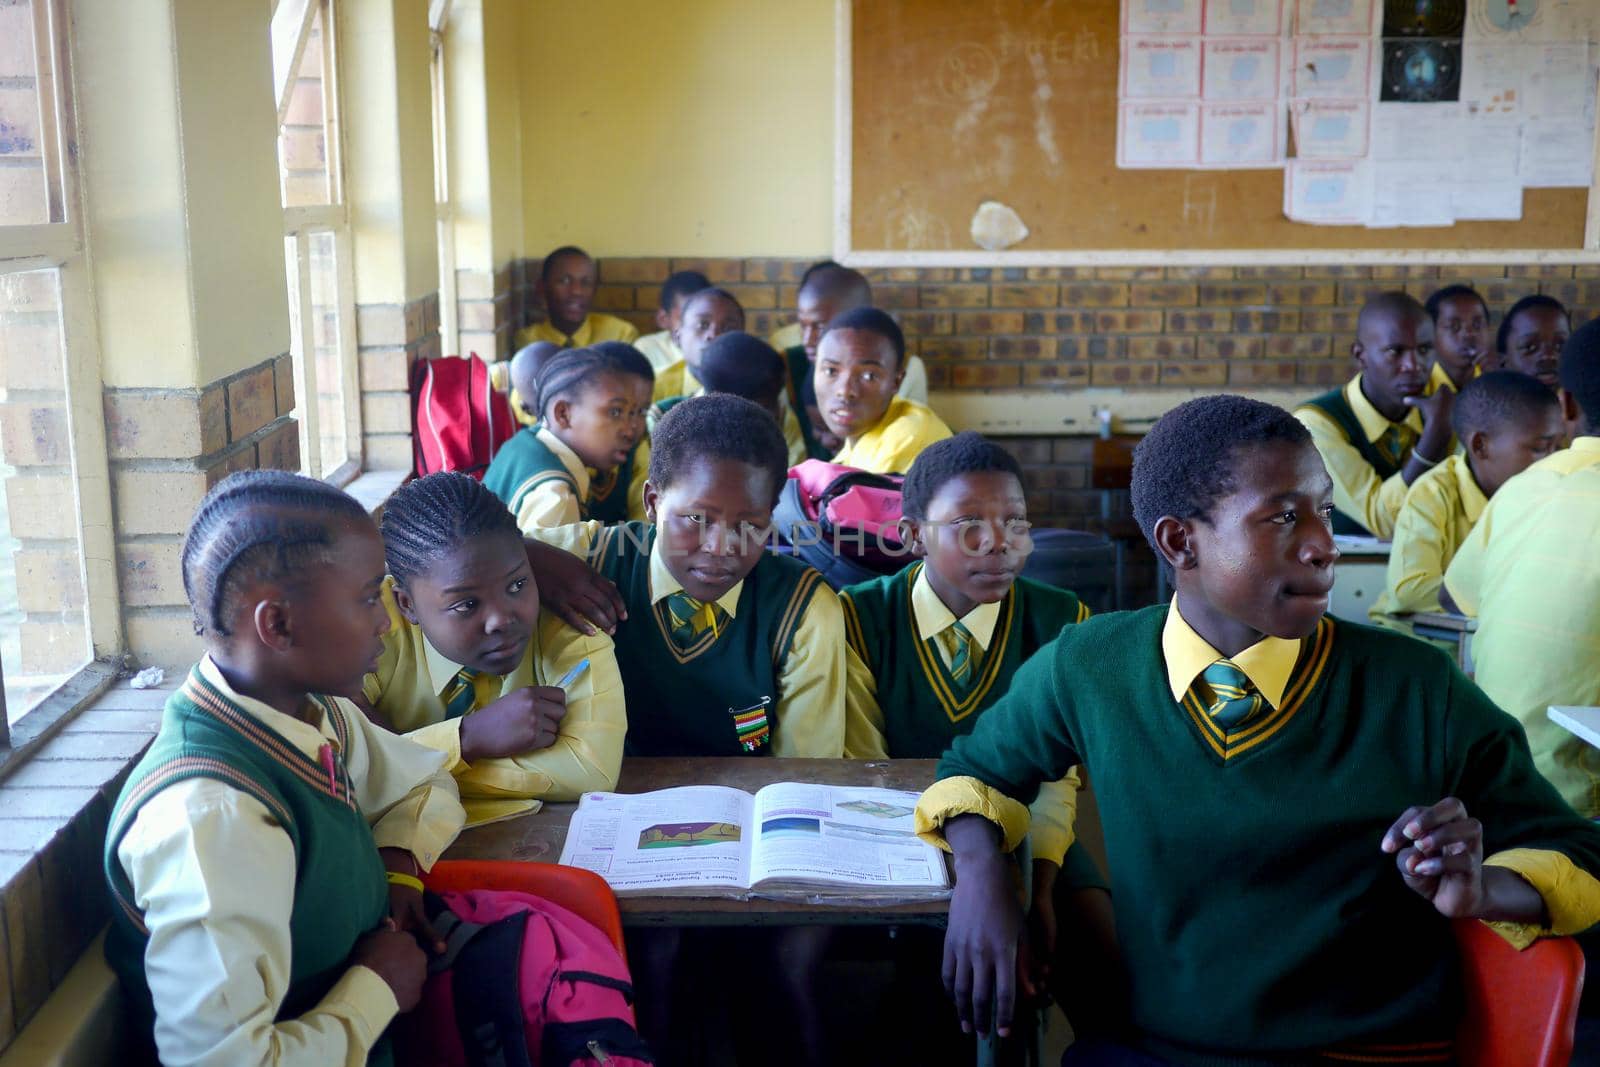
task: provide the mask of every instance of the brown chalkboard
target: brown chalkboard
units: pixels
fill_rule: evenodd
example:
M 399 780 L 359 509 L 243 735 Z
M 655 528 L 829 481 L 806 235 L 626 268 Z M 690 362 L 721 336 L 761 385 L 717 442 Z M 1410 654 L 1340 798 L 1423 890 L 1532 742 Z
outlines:
M 1012 251 L 1375 249 L 1580 249 L 1585 234 L 1586 189 L 1526 190 L 1521 221 L 1465 222 L 1446 228 L 1367 229 L 1290 223 L 1283 215 L 1283 173 L 1278 170 L 1121 170 L 1115 165 L 1119 24 L 1119 0 L 853 0 L 851 34 L 851 250 L 856 251 L 977 251 L 968 227 L 979 203 L 994 198 L 1017 210 L 1031 234 Z

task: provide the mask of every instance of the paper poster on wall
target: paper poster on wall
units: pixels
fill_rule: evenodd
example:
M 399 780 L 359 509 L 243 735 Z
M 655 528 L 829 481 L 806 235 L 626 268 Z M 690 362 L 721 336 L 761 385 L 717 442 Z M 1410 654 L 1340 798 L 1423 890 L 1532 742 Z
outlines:
M 1523 187 L 1532 188 L 1587 186 L 1591 184 L 1594 143 L 1593 127 L 1583 120 L 1533 119 L 1523 123 L 1520 153 L 1520 180 Z
M 1374 24 L 1374 0 L 1296 0 L 1294 33 L 1301 35 L 1371 35 Z
M 1400 38 L 1404 37 L 1425 38 L 1461 37 L 1465 25 L 1467 0 L 1384 0 L 1382 7 L 1381 37 Z
M 1121 97 L 1125 99 L 1177 99 L 1196 98 L 1200 95 L 1201 79 L 1200 43 L 1198 38 L 1134 36 L 1122 40 Z
M 1515 117 L 1522 111 L 1523 85 L 1530 50 L 1519 44 L 1499 44 L 1469 42 L 1463 46 L 1462 75 L 1460 98 L 1468 114 L 1495 117 Z
M 1363 160 L 1329 161 L 1290 160 L 1285 171 L 1285 214 L 1293 221 L 1327 225 L 1362 225 L 1370 217 L 1372 189 L 1368 163 Z
M 1591 0 L 1472 0 L 1464 35 L 1467 41 L 1506 42 L 1569 42 L 1593 39 L 1600 26 L 1600 7 Z
M 1590 46 L 1586 43 L 1566 43 L 1529 46 L 1524 84 L 1526 114 L 1531 118 L 1564 120 L 1584 118 L 1592 114 L 1595 95 L 1595 73 L 1590 64 Z
M 1279 41 L 1266 39 L 1208 38 L 1204 39 L 1202 73 L 1202 98 L 1209 101 L 1273 100 L 1278 97 L 1279 69 Z
M 1203 105 L 1201 111 L 1200 164 L 1206 167 L 1237 169 L 1280 167 L 1284 161 L 1283 134 L 1284 124 L 1280 106 L 1274 101 Z
M 1449 168 L 1461 163 L 1465 140 L 1462 134 L 1463 113 L 1459 105 L 1452 103 L 1418 104 L 1380 103 L 1374 109 L 1371 127 L 1371 158 L 1382 161 L 1415 161 L 1435 164 L 1440 180 L 1447 175 Z
M 1277 37 L 1283 30 L 1284 0 L 1204 0 L 1203 32 L 1209 35 L 1256 36 Z
M 1292 80 L 1292 96 L 1321 99 L 1336 98 L 1367 99 L 1371 91 L 1371 61 L 1373 44 L 1370 38 L 1360 37 L 1295 38 Z
M 1380 101 L 1423 103 L 1459 100 L 1462 44 L 1459 38 L 1384 38 L 1382 44 L 1380 67 Z
M 1366 156 L 1368 143 L 1369 105 L 1366 100 L 1312 100 L 1295 102 L 1291 112 L 1296 156 L 1303 159 L 1350 159 Z
M 1131 34 L 1198 34 L 1202 27 L 1202 0 L 1122 0 L 1122 32 L 1124 36 Z
M 1373 161 L 1371 165 L 1372 197 L 1371 212 L 1367 225 L 1372 228 L 1409 227 L 1440 227 L 1452 225 L 1455 220 L 1452 210 L 1452 198 L 1439 179 L 1439 170 L 1432 163 L 1408 161 L 1393 162 Z
M 1196 166 L 1199 161 L 1199 104 L 1180 102 L 1124 103 L 1119 108 L 1117 163 L 1121 168 L 1163 168 Z

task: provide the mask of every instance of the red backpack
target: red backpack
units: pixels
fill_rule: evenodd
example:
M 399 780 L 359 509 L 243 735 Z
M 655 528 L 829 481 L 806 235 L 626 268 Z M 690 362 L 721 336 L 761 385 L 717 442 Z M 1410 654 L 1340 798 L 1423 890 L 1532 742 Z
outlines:
M 573 1067 L 596 1064 L 641 1067 L 655 1062 L 636 1030 L 630 977 L 624 957 L 604 932 L 576 914 L 541 897 L 511 890 L 475 890 L 424 896 L 430 922 L 447 944 L 447 952 L 429 962 L 429 973 L 418 1008 L 408 1016 L 395 1044 L 398 1063 L 415 1067 Z
M 496 452 L 518 429 L 507 399 L 492 388 L 488 365 L 474 353 L 466 357 L 442 357 L 418 362 L 412 373 L 414 472 L 418 477 L 440 471 L 459 471 L 480 480 Z

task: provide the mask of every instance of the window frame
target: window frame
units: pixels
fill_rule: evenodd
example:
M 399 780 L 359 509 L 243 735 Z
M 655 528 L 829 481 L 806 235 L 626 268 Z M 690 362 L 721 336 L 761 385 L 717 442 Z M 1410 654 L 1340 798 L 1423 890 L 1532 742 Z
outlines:
M 433 115 L 433 134 L 436 230 L 440 280 L 439 291 L 439 331 L 442 355 L 460 354 L 460 337 L 455 238 L 455 216 L 449 166 L 448 75 L 444 37 L 451 7 L 451 0 L 431 0 L 429 12 L 430 42 L 430 84 Z

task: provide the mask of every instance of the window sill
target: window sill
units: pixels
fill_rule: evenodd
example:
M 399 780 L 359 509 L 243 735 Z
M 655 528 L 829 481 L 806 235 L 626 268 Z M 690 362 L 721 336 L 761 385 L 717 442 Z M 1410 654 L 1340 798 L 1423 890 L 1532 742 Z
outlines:
M 365 471 L 342 488 L 353 497 L 371 514 L 376 515 L 388 498 L 411 474 L 411 470 Z

